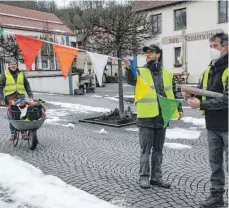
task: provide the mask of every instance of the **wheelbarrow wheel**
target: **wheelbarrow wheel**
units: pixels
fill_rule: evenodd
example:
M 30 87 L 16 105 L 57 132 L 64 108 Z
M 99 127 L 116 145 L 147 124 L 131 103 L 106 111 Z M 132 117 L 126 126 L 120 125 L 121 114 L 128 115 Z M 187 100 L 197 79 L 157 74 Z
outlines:
M 35 150 L 37 146 L 38 142 L 37 135 L 37 131 L 29 131 L 29 137 L 28 142 L 30 150 Z
M 19 139 L 19 132 L 15 130 L 14 132 L 14 136 L 13 143 L 14 147 L 16 147 L 18 143 Z

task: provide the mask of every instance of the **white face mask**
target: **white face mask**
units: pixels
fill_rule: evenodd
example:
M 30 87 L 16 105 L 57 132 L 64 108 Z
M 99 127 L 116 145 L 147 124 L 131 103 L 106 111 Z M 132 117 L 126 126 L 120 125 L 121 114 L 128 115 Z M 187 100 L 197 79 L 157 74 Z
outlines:
M 212 48 L 211 47 L 210 52 L 211 61 L 217 61 L 221 56 L 221 55 L 220 51 L 214 48 Z

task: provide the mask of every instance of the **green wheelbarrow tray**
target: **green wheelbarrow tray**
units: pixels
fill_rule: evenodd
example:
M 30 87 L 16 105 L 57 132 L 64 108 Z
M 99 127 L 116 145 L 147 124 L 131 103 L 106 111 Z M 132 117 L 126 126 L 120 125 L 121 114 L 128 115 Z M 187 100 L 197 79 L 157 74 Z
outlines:
M 10 122 L 16 130 L 21 131 L 30 130 L 34 130 L 34 131 L 39 129 L 43 124 L 46 119 L 44 118 L 40 118 L 40 119 L 32 121 L 18 120 L 13 120 L 11 119 L 9 120 Z

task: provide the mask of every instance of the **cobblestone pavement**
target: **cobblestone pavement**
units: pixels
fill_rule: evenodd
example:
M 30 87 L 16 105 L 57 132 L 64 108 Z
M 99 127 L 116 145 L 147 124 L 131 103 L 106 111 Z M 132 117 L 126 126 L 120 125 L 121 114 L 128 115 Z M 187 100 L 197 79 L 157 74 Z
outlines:
M 163 178 L 173 184 L 170 190 L 156 187 L 146 190 L 140 188 L 138 182 L 139 154 L 138 132 L 126 131 L 126 128 L 137 128 L 134 126 L 119 128 L 119 129 L 90 124 L 81 123 L 77 122 L 79 119 L 94 116 L 94 114 L 70 113 L 65 116 L 64 124 L 74 121 L 76 127 L 72 129 L 59 125 L 46 124 L 38 131 L 39 143 L 38 148 L 34 151 L 29 150 L 26 142 L 21 142 L 15 149 L 9 139 L 8 121 L 1 117 L 0 136 L 0 152 L 7 153 L 17 156 L 39 168 L 45 173 L 57 176 L 69 184 L 95 195 L 100 198 L 123 207 L 144 208 L 166 208 L 170 207 L 179 208 L 189 207 L 198 208 L 198 202 L 208 196 L 210 187 L 209 178 L 210 172 L 208 162 L 208 156 L 206 138 L 206 131 L 199 126 L 181 121 L 172 121 L 169 128 L 179 127 L 180 128 L 187 128 L 194 127 L 201 132 L 200 138 L 192 140 L 182 139 L 176 139 L 171 141 L 188 145 L 192 147 L 191 149 L 176 149 L 164 148 L 163 174 Z M 118 101 L 106 99 L 105 95 L 115 96 L 117 91 L 117 85 L 109 85 L 105 88 L 99 88 L 96 93 L 99 97 L 94 95 L 76 96 L 75 97 L 38 94 L 35 95 L 48 101 L 54 101 L 80 104 L 113 109 L 118 106 Z M 185 116 L 199 117 L 199 112 L 186 108 L 184 110 Z M 126 86 L 124 94 L 132 94 L 134 88 Z M 99 134 L 95 131 L 106 128 L 107 134 Z M 49 109 L 55 109 L 59 110 L 60 106 L 52 105 L 48 104 Z M 0 115 L 4 116 L 6 112 L 6 108 L 0 108 Z

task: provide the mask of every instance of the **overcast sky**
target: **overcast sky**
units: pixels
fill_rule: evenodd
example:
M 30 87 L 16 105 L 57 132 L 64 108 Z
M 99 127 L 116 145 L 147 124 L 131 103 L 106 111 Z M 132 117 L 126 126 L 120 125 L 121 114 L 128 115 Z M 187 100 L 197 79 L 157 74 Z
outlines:
M 83 1 L 81 0 L 55 0 L 56 3 L 58 7 L 64 7 L 64 5 L 67 6 L 70 1 Z M 121 2 L 125 2 L 125 0 L 117 0 L 115 1 Z M 110 0 L 106 0 L 108 1 Z

